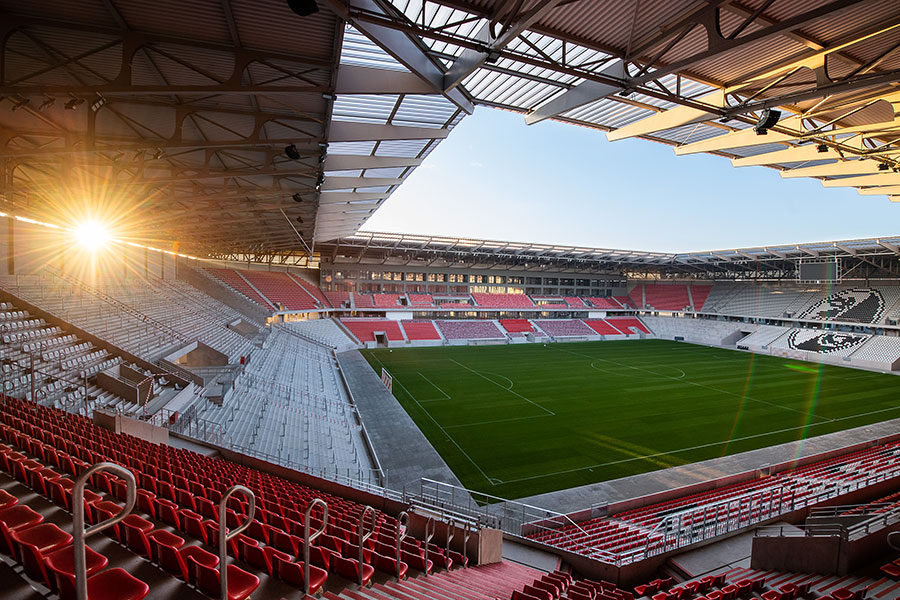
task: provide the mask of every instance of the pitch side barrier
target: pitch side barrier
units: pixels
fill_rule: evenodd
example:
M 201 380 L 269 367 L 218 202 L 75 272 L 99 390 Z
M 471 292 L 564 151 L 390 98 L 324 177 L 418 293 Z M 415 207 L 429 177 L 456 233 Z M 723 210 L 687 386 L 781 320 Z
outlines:
M 643 541 L 636 547 L 623 552 L 612 552 L 590 546 L 590 532 L 582 525 L 585 521 L 608 514 L 608 507 L 600 514 L 592 508 L 566 514 L 423 478 L 417 494 L 404 489 L 403 498 L 469 516 L 529 543 L 546 547 L 555 552 L 572 553 L 616 567 L 622 567 L 790 515 L 839 497 L 900 477 L 900 462 L 878 472 L 864 471 L 848 480 L 823 480 L 811 487 L 802 475 L 797 479 L 773 480 L 769 486 L 693 507 L 677 508 L 655 515 L 656 522 L 651 525 L 622 522 L 646 531 Z M 764 474 L 782 472 L 900 439 L 900 434 L 782 463 L 762 471 L 757 469 L 725 478 L 730 483 L 749 481 Z M 618 513 L 703 491 L 712 491 L 725 481 L 719 479 L 618 503 L 613 508 Z M 532 538 L 543 532 L 561 534 L 554 544 L 546 544 Z M 572 548 L 562 547 L 568 538 Z

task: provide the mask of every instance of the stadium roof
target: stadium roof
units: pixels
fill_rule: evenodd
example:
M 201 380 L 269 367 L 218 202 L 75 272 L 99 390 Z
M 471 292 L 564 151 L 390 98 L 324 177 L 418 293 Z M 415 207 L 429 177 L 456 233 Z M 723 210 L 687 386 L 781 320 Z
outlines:
M 582 271 L 601 269 L 623 271 L 635 274 L 642 272 L 675 276 L 713 276 L 726 273 L 734 277 L 767 272 L 768 276 L 792 276 L 798 262 L 840 259 L 844 264 L 844 275 L 850 279 L 867 276 L 896 277 L 900 274 L 897 264 L 900 259 L 900 237 L 862 239 L 767 246 L 682 253 L 667 253 L 528 243 L 381 232 L 360 232 L 328 244 L 322 250 L 334 260 L 339 256 L 351 256 L 356 260 L 377 255 L 382 260 L 393 258 L 415 264 L 420 260 L 438 263 L 494 266 L 498 268 L 540 271 L 549 267 Z M 865 267 L 855 273 L 854 268 Z
M 75 219 L 85 204 L 105 204 L 107 212 L 130 215 L 122 225 L 140 237 L 180 242 L 182 250 L 198 255 L 310 253 L 312 244 L 352 235 L 476 104 L 521 111 L 529 124 L 549 118 L 605 130 L 611 139 L 639 137 L 674 145 L 677 153 L 710 152 L 731 157 L 736 165 L 768 165 L 782 170 L 782 175 L 820 177 L 826 186 L 854 186 L 864 194 L 900 195 L 897 104 L 900 100 L 900 4 L 893 0 L 439 0 L 319 0 L 320 11 L 306 18 L 293 13 L 283 0 L 201 0 L 196 2 L 119 0 L 0 0 L 4 36 L 0 42 L 0 160 L 4 168 L 0 189 L 7 211 L 55 222 Z M 779 108 L 783 115 L 760 136 L 753 128 L 766 108 Z

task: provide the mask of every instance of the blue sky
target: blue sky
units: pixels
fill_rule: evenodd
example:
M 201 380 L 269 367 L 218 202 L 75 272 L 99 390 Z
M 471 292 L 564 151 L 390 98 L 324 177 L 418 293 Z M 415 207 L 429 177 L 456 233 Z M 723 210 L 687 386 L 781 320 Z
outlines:
M 654 251 L 690 251 L 897 235 L 900 231 L 900 204 L 890 203 L 885 196 L 860 196 L 855 189 L 825 189 L 816 179 L 782 179 L 776 171 L 762 167 L 733 168 L 728 159 L 707 155 L 675 156 L 671 147 L 644 140 L 627 140 L 610 143 L 601 131 L 548 121 L 526 127 L 522 115 L 479 106 L 474 115 L 467 116 L 364 226 L 363 230 L 414 233 Z

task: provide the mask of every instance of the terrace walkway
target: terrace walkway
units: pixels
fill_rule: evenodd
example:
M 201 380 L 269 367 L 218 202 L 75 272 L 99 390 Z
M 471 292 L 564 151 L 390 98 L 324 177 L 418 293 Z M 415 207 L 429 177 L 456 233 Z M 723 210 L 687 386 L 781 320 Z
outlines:
M 444 461 L 398 402 L 387 390 L 379 377 L 357 349 L 336 354 L 340 366 L 379 460 L 388 478 L 387 487 L 400 491 L 406 486 L 418 486 L 422 477 L 462 486 L 459 481 Z

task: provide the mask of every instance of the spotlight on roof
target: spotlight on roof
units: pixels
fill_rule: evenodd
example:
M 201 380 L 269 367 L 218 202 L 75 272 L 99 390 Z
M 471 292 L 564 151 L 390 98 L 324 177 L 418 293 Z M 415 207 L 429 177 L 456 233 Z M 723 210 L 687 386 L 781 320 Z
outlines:
M 757 123 L 754 127 L 754 131 L 759 135 L 766 135 L 769 129 L 776 125 L 781 116 L 781 111 L 773 109 L 765 109 L 762 113 Z
M 299 193 L 293 193 L 292 198 L 295 202 L 299 203 L 303 202 L 303 198 L 301 194 Z
M 84 99 L 75 97 L 74 97 L 65 103 L 64 108 L 67 110 L 73 110 L 77 107 L 84 103 Z
M 163 153 L 161 149 L 156 149 L 156 150 L 152 156 L 153 160 L 158 160 L 162 158 L 163 157 Z
M 825 144 L 818 144 L 817 149 L 818 153 L 827 153 L 828 151 L 828 146 Z
M 303 17 L 309 16 L 318 12 L 319 8 L 317 2 L 314 0 L 287 0 L 287 4 L 291 11 L 300 16 Z
M 287 157 L 293 160 L 300 160 L 300 154 L 295 144 L 290 144 L 284 148 L 284 152 Z
M 106 98 L 98 94 L 96 99 L 91 103 L 90 108 L 93 112 L 96 112 L 106 104 L 107 102 Z
M 880 163 L 878 166 L 878 170 L 881 171 L 886 171 L 890 170 L 890 165 L 886 163 Z
M 30 98 L 24 98 L 15 102 L 12 108 L 13 112 L 25 107 L 30 104 Z
M 56 99 L 52 97 L 48 97 L 44 99 L 44 100 L 38 108 L 38 110 L 42 112 L 47 109 L 53 106 L 56 100 Z

